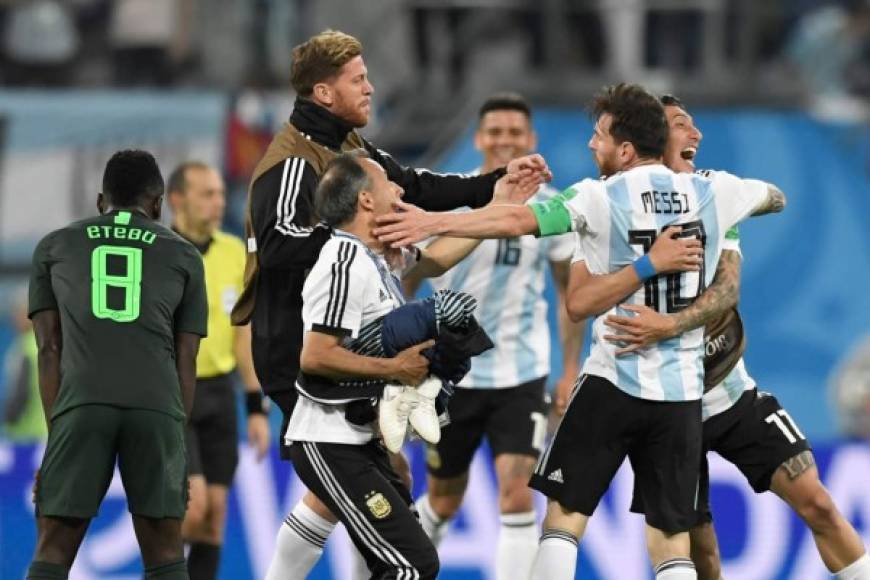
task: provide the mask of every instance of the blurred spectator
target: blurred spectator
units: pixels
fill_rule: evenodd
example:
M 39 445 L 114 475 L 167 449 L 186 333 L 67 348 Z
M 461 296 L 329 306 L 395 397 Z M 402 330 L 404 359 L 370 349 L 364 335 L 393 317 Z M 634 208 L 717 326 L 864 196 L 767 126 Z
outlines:
M 70 8 L 57 0 L 18 0 L 11 2 L 5 15 L 2 33 L 3 43 L 2 49 L 5 58 L 3 80 L 8 84 L 60 85 L 66 83 L 69 77 L 70 67 L 76 56 L 79 48 L 79 36 Z
M 180 69 L 190 62 L 192 41 L 191 32 L 195 0 L 115 0 L 110 21 L 110 39 L 116 84 L 125 85 L 152 84 L 164 87 L 174 82 Z
M 835 109 L 850 111 L 849 102 L 855 95 L 854 90 L 866 85 L 868 47 L 870 43 L 870 0 L 847 0 L 843 3 L 827 5 L 807 13 L 798 24 L 787 49 L 788 56 L 800 71 L 815 107 L 824 111 Z
M 47 437 L 47 426 L 43 411 L 38 382 L 37 347 L 34 333 L 30 321 L 27 316 L 27 300 L 26 293 L 22 291 L 13 311 L 13 320 L 17 333 L 17 337 L 7 352 L 5 363 L 5 400 L 3 412 L 3 433 L 8 439 L 18 442 L 44 441 Z
M 830 388 L 840 419 L 842 429 L 848 436 L 864 439 L 870 439 L 870 335 L 866 335 L 859 345 L 849 354 L 835 371 L 830 382 Z

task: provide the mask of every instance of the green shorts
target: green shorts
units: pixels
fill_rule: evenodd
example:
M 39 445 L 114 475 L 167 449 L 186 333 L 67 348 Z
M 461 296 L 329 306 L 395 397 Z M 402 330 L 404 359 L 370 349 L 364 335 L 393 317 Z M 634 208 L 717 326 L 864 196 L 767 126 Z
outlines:
M 117 460 L 130 511 L 134 515 L 152 518 L 183 518 L 187 502 L 187 471 L 183 420 L 155 411 L 92 404 L 72 408 L 53 419 L 36 489 L 36 506 L 38 516 L 94 518 L 111 481 Z

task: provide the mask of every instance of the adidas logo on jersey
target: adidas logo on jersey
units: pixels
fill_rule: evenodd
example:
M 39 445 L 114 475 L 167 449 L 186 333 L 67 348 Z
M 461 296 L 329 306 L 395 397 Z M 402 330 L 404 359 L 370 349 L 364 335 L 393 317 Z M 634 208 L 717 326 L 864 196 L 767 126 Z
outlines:
M 379 288 L 379 297 L 382 302 L 384 301 L 388 301 L 389 297 L 385 291 L 381 288 Z
M 562 472 L 560 468 L 559 468 L 552 472 L 551 472 L 547 479 L 554 482 L 562 484 L 564 483 Z

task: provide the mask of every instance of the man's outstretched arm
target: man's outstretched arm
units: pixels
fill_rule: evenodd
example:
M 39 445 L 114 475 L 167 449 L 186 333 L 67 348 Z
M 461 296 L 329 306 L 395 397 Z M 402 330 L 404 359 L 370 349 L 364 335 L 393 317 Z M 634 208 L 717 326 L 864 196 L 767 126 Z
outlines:
M 379 240 L 393 247 L 401 247 L 420 242 L 432 236 L 446 236 L 470 238 L 505 238 L 539 233 L 538 218 L 529 205 L 492 204 L 475 211 L 459 213 L 434 213 L 424 211 L 413 205 L 400 201 L 395 204 L 396 211 L 377 218 L 378 227 L 373 231 Z M 512 197 L 527 197 L 535 192 L 541 184 L 541 175 L 514 176 L 508 174 L 496 183 L 496 197 L 503 193 Z

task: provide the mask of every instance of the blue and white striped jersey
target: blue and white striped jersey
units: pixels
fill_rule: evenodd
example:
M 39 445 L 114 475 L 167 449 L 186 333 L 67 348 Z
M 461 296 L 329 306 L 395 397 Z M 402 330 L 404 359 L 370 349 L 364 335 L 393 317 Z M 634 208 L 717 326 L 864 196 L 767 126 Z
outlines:
M 702 420 L 706 420 L 731 408 L 746 390 L 750 390 L 756 387 L 756 383 L 746 370 L 743 357 L 742 357 L 724 380 L 704 394 L 702 398 Z
M 471 370 L 458 386 L 464 388 L 509 388 L 548 375 L 550 371 L 550 332 L 547 316 L 548 305 L 543 295 L 549 262 L 568 260 L 573 250 L 572 234 L 546 238 L 536 238 L 529 236 L 498 240 L 484 240 L 467 258 L 443 275 L 430 281 L 435 291 L 447 288 L 467 293 L 477 298 L 478 308 L 475 314 L 483 328 L 495 344 L 494 348 L 472 359 Z M 559 194 L 555 189 L 545 186 L 528 202 L 546 202 Z
M 767 183 L 755 180 L 743 180 L 722 171 L 708 177 L 695 174 L 677 174 L 660 164 L 637 167 L 604 180 L 586 179 L 572 186 L 548 203 L 533 205 L 542 236 L 558 234 L 570 229 L 579 233 L 577 248 L 592 274 L 606 274 L 620 270 L 648 251 L 661 231 L 672 225 L 682 225 L 682 236 L 700 238 L 706 250 L 702 271 L 656 276 L 623 302 L 629 304 L 645 304 L 663 313 L 677 312 L 692 302 L 712 281 L 728 230 L 747 216 L 767 198 Z M 616 346 L 602 338 L 612 332 L 603 324 L 606 314 L 628 314 L 618 305 L 593 321 L 591 351 L 582 372 L 604 377 L 628 394 L 648 400 L 681 401 L 700 399 L 703 391 L 703 327 L 637 352 L 616 358 Z

